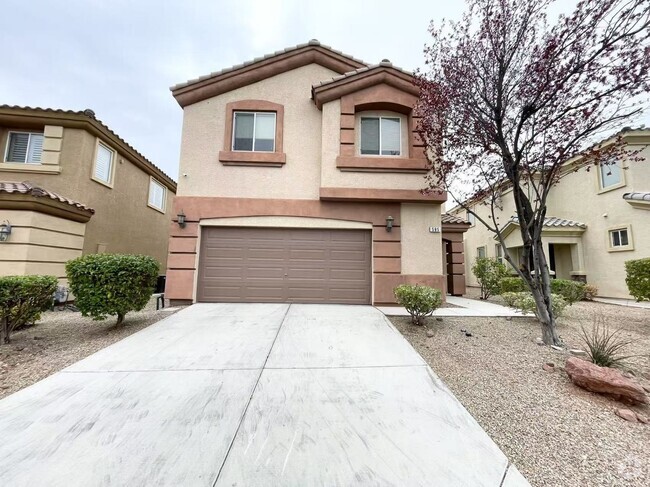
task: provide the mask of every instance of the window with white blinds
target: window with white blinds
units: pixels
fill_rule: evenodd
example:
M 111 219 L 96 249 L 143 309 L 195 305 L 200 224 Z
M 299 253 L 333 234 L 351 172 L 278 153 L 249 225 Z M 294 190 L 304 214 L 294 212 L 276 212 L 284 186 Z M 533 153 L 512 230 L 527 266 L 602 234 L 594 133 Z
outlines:
M 10 132 L 9 135 L 5 158 L 5 162 L 18 163 L 40 164 L 41 160 L 43 143 L 43 134 L 39 133 L 17 132 Z
M 100 143 L 98 145 L 96 158 L 94 172 L 94 178 L 105 183 L 110 184 L 114 156 L 114 152 L 107 147 Z
M 166 188 L 154 179 L 150 179 L 149 198 L 149 205 L 161 211 L 164 211 L 165 207 Z

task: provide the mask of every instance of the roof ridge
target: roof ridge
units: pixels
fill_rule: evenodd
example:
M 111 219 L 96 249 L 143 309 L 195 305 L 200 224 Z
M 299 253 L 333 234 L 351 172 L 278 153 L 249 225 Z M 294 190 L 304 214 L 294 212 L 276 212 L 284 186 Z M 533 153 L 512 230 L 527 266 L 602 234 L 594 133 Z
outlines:
M 364 67 L 356 69 L 317 83 L 312 85 L 313 88 L 324 86 L 349 77 L 375 69 L 383 67 L 389 67 L 409 76 L 414 76 L 413 72 L 404 69 L 400 67 L 393 65 L 389 60 L 385 59 L 378 63 L 364 66 Z

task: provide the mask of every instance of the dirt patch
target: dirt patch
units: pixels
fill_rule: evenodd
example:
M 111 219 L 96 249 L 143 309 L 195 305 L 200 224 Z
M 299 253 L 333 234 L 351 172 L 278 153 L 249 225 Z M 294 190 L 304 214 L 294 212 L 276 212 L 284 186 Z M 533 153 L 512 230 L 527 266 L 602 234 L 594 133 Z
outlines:
M 145 309 L 139 312 L 128 313 L 123 324 L 115 327 L 115 317 L 102 321 L 96 321 L 81 316 L 80 312 L 64 311 L 51 311 L 44 313 L 37 325 L 28 327 L 12 334 L 12 342 L 7 345 L 0 345 L 0 398 L 4 397 L 36 382 L 107 346 L 124 338 L 174 313 L 174 311 L 155 310 L 155 300 L 152 300 Z
M 562 367 L 570 354 L 566 351 L 559 352 L 536 344 L 536 339 L 541 335 L 538 323 L 532 318 L 444 318 L 440 321 L 429 317 L 427 328 L 410 325 L 408 317 L 390 317 L 392 321 L 476 419 L 534 486 L 644 486 L 650 476 L 650 425 L 628 423 L 614 414 L 616 409 L 625 406 L 613 400 L 581 390 L 571 383 Z M 648 354 L 650 350 L 650 310 L 629 308 L 597 303 L 581 302 L 568 308 L 558 327 L 559 334 L 570 348 L 584 348 L 579 325 L 589 328 L 596 318 L 613 328 L 621 328 L 634 342 L 630 348 L 631 353 Z M 637 357 L 629 362 L 636 375 L 647 387 L 650 377 L 650 357 Z M 635 410 L 650 417 L 650 408 L 638 406 Z M 541 367 L 548 362 L 555 363 L 554 371 L 548 372 Z M 427 337 L 428 328 L 433 332 L 433 337 Z

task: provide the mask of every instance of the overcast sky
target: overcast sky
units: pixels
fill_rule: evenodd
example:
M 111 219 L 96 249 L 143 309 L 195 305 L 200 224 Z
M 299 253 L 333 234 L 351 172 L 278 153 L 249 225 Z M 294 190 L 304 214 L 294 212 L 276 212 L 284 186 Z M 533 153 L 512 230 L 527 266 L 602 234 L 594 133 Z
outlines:
M 172 1 L 162 0 L 3 0 L 4 21 L 0 33 L 0 45 L 5 46 L 0 78 L 0 103 L 78 110 L 92 108 L 100 119 L 173 178 L 177 179 L 182 111 L 169 92 L 170 86 L 313 38 L 372 64 L 386 57 L 400 67 L 411 70 L 423 64 L 422 48 L 428 40 L 427 27 L 431 19 L 458 18 L 464 8 L 461 1 L 361 0 L 237 0 Z M 560 0 L 560 8 L 575 5 L 574 0 Z

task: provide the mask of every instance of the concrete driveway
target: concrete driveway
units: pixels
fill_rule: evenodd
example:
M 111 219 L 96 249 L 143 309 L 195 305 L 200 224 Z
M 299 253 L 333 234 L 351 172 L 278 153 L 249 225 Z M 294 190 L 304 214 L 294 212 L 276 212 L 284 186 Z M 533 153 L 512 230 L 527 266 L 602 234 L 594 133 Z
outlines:
M 370 306 L 259 304 L 197 304 L 137 333 L 0 402 L 0 483 L 4 486 L 313 486 L 528 486 L 527 482 L 382 313 Z

